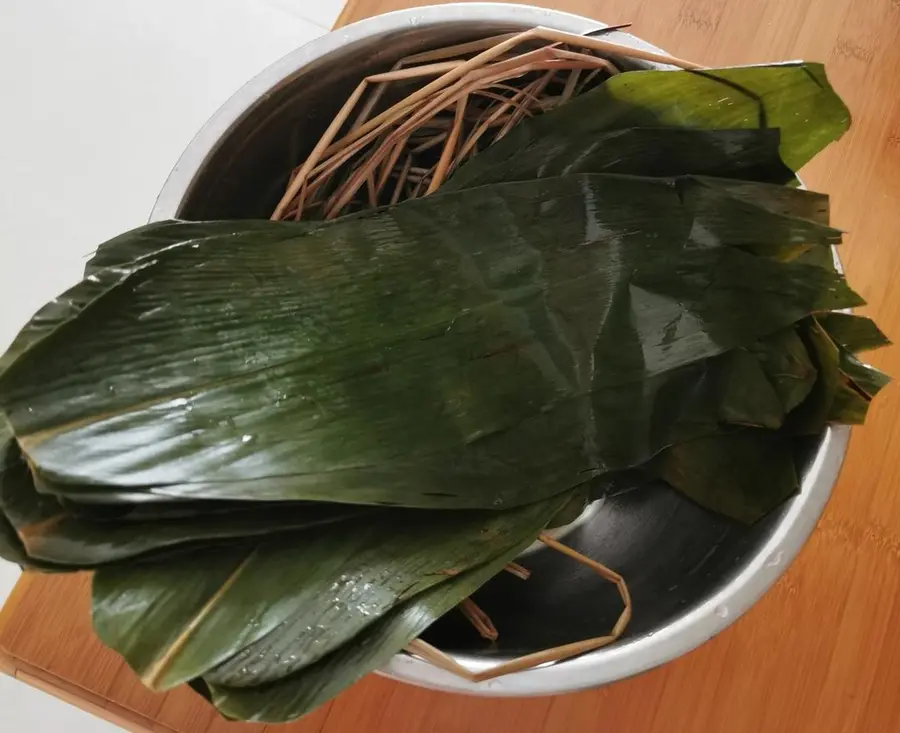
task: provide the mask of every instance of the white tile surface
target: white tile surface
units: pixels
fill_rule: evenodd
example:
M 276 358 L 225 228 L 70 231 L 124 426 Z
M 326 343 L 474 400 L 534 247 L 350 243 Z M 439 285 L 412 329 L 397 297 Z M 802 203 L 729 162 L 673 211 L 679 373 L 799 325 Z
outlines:
M 1 0 L 0 5 L 0 315 L 0 350 L 6 346 L 20 327 L 39 306 L 79 278 L 85 257 L 102 240 L 146 221 L 156 195 L 177 158 L 200 126 L 232 92 L 271 62 L 328 29 L 340 11 L 342 0 L 21 0 Z M 118 728 L 0 674 L 0 733 L 110 733 Z M 7 598 L 19 569 L 0 560 L 0 605 Z
M 345 3 L 345 0 L 260 0 L 267 4 L 278 7 L 284 11 L 310 21 L 327 29 L 332 28 Z
M 145 221 L 156 195 L 178 156 L 205 120 L 244 82 L 274 60 L 323 31 L 319 27 L 259 0 L 89 0 L 3 0 L 0 11 L 0 93 L 4 112 L 0 120 L 0 244 L 3 256 L 0 272 L 0 343 L 5 345 L 35 309 L 78 277 L 83 259 L 99 241 Z

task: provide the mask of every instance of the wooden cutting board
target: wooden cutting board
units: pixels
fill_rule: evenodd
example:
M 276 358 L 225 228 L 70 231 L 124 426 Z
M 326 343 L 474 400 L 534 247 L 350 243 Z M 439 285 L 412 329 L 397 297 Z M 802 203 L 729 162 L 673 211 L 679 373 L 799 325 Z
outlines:
M 279 729 L 280 733 L 550 733 L 598 731 L 638 733 L 871 733 L 900 731 L 900 488 L 900 416 L 898 390 L 890 388 L 879 400 L 867 426 L 854 432 L 850 453 L 833 498 L 809 544 L 776 587 L 740 621 L 712 641 L 678 661 L 634 679 L 591 692 L 551 698 L 493 700 L 434 693 L 371 676 L 305 720 Z M 803 172 L 810 187 L 832 194 L 835 223 L 849 232 L 842 254 L 853 285 L 872 303 L 868 310 L 890 334 L 900 330 L 900 230 L 900 0 L 545 0 L 545 4 L 611 23 L 633 22 L 635 33 L 679 56 L 712 66 L 797 58 L 826 61 L 830 77 L 856 118 L 852 132 Z M 0 668 L 131 730 L 188 733 L 263 731 L 266 726 L 225 723 L 189 691 L 158 695 L 146 691 L 116 655 L 103 648 L 92 634 L 89 621 L 88 577 L 23 576 L 0 616 Z M 403 0 L 350 0 L 339 24 L 420 3 Z M 892 348 L 873 355 L 876 365 L 900 376 L 900 352 Z

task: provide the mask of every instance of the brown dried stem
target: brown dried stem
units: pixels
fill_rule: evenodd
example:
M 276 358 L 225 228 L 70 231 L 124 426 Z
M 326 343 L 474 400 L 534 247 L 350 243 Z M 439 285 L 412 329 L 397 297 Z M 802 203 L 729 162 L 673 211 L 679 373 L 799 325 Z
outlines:
M 271 218 L 301 218 L 313 211 L 327 220 L 356 210 L 434 193 L 461 163 L 509 133 L 520 121 L 554 108 L 590 88 L 599 78 L 619 73 L 615 65 L 598 54 L 658 62 L 686 68 L 700 68 L 681 59 L 627 47 L 593 36 L 581 36 L 545 28 L 536 28 L 525 32 L 508 34 L 419 53 L 398 61 L 391 70 L 366 77 L 356 88 L 303 163 L 296 167 Z M 413 86 L 412 91 L 379 112 L 387 91 L 393 85 Z M 423 168 L 427 173 L 412 175 L 415 168 Z
M 470 597 L 460 603 L 458 607 L 482 637 L 492 642 L 496 641 L 499 637 L 499 633 L 490 618 Z
M 427 194 L 433 193 L 444 181 L 451 168 L 454 155 L 456 153 L 463 127 L 466 104 L 468 100 L 468 95 L 457 102 L 454 123 L 435 171 L 427 190 Z
M 505 566 L 504 570 L 509 573 L 523 580 L 527 580 L 530 578 L 531 572 L 526 568 L 514 562 L 510 562 Z
M 559 552 L 590 568 L 607 581 L 615 584 L 622 599 L 624 608 L 612 630 L 604 636 L 563 645 L 524 656 L 477 673 L 465 668 L 448 655 L 419 638 L 407 645 L 406 651 L 471 682 L 482 682 L 502 676 L 527 670 L 545 664 L 559 662 L 606 646 L 619 639 L 630 621 L 632 614 L 632 601 L 626 584 L 621 575 L 543 533 L 538 539 L 549 548 Z

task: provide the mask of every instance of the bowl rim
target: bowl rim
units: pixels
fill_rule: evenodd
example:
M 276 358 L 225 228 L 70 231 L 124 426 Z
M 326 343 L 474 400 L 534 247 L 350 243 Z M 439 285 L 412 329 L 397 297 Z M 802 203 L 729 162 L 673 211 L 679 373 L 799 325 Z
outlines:
M 690 609 L 658 631 L 568 660 L 510 675 L 484 683 L 472 683 L 405 653 L 397 654 L 379 673 L 397 680 L 437 690 L 488 696 L 531 696 L 557 694 L 593 688 L 633 676 L 686 654 L 733 624 L 781 577 L 809 538 L 831 495 L 847 450 L 850 427 L 834 426 L 827 428 L 815 458 L 804 477 L 800 493 L 790 501 L 781 518 L 761 548 L 716 594 Z M 202 127 L 179 159 L 158 196 L 149 218 L 150 222 L 176 218 L 196 178 L 221 141 L 260 98 L 311 63 L 348 45 L 390 30 L 460 21 L 520 24 L 524 27 L 544 25 L 579 34 L 607 26 L 603 23 L 569 13 L 524 5 L 479 2 L 419 7 L 372 17 L 326 34 L 284 56 L 241 87 Z M 609 40 L 655 52 L 663 51 L 630 34 L 616 31 Z M 491 668 L 492 661 L 465 654 L 456 654 L 454 659 L 475 672 Z

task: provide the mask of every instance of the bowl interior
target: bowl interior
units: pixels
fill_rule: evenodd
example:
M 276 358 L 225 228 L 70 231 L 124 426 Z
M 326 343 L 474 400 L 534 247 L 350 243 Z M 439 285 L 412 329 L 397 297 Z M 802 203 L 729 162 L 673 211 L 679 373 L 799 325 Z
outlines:
M 408 27 L 347 44 L 303 67 L 260 98 L 226 133 L 205 160 L 179 207 L 178 216 L 188 219 L 267 218 L 282 194 L 290 171 L 313 146 L 349 94 L 365 75 L 390 68 L 396 60 L 415 52 L 520 29 L 515 23 L 466 21 Z M 749 529 L 704 511 L 662 484 L 609 498 L 591 519 L 566 537 L 566 543 L 620 572 L 627 580 L 634 602 L 634 616 L 626 636 L 631 639 L 656 633 L 688 611 L 706 603 L 756 555 L 782 519 L 783 511 Z M 608 633 L 622 609 L 616 589 L 585 568 L 553 552 L 541 549 L 522 560 L 533 572 L 529 582 L 504 574 L 478 593 L 477 601 L 492 617 L 501 634 L 498 643 L 488 646 L 458 612 L 449 614 L 429 630 L 427 638 L 445 650 L 468 656 L 502 659 Z M 822 446 L 812 445 L 811 456 Z

